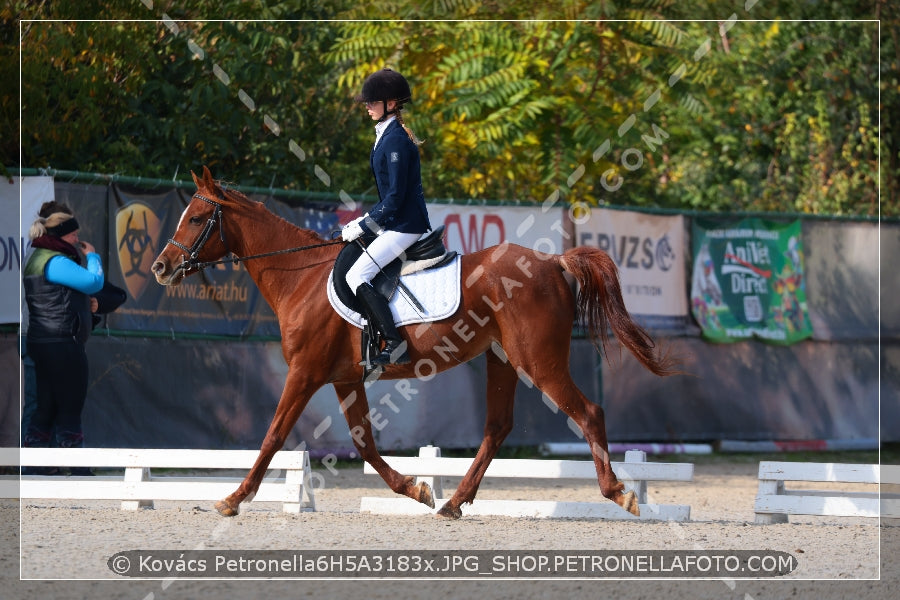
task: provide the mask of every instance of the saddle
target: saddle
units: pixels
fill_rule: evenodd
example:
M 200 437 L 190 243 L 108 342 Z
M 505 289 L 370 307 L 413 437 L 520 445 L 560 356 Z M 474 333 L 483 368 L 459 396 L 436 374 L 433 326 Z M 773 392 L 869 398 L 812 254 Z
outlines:
M 440 226 L 425 235 L 406 250 L 405 256 L 396 259 L 381 269 L 371 283 L 376 290 L 389 300 L 394 296 L 400 283 L 400 276 L 422 270 L 435 269 L 450 263 L 456 258 L 457 252 L 447 250 L 443 242 L 444 226 Z M 334 264 L 333 282 L 336 295 L 344 305 L 354 311 L 362 313 L 364 309 L 346 282 L 346 273 L 355 262 L 363 254 L 363 249 L 359 243 L 354 242 L 346 245 L 339 254 Z M 376 237 L 372 235 L 365 235 L 361 238 L 363 245 L 367 246 Z

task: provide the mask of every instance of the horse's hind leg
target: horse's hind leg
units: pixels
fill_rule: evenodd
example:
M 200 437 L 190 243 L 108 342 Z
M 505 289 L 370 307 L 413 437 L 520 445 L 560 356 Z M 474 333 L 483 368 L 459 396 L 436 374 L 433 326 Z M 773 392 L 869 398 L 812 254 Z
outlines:
M 564 369 L 555 369 L 538 360 L 527 363 L 531 365 L 528 374 L 536 385 L 579 426 L 590 448 L 597 473 L 602 495 L 613 501 L 627 511 L 639 517 L 640 513 L 637 498 L 632 490 L 624 494 L 624 484 L 619 482 L 612 468 L 609 456 L 604 411 L 600 406 L 590 402 L 578 388 L 569 374 L 567 361 Z
M 460 508 L 463 503 L 472 503 L 484 474 L 503 441 L 512 429 L 514 400 L 517 378 L 516 370 L 503 358 L 499 357 L 490 349 L 486 354 L 487 360 L 487 413 L 483 440 L 472 464 L 452 496 L 438 512 L 439 516 L 454 519 L 460 518 L 462 513 Z
M 568 372 L 553 375 L 550 382 L 543 381 L 537 384 L 581 429 L 590 448 L 598 476 L 599 483 L 603 496 L 613 501 L 632 514 L 639 516 L 640 512 L 637 499 L 633 490 L 623 494 L 624 484 L 619 482 L 612 468 L 609 456 L 604 411 L 600 406 L 589 401 L 573 382 Z
M 416 484 L 413 476 L 404 476 L 388 465 L 377 451 L 368 416 L 370 411 L 363 383 L 343 384 L 333 383 L 339 398 L 341 408 L 349 427 L 352 440 L 361 457 L 374 468 L 394 492 L 407 496 L 434 509 L 434 500 L 430 486 L 424 482 Z

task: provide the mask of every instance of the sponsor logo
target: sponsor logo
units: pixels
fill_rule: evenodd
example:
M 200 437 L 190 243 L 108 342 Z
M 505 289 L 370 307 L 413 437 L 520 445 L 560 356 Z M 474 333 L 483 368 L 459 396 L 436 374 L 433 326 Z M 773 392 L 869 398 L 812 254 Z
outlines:
M 161 228 L 161 222 L 154 212 L 146 205 L 140 202 L 133 202 L 119 209 L 115 214 L 116 234 L 116 245 L 120 268 L 128 291 L 134 300 L 140 298 L 152 276 L 150 269 L 154 259 Z
M 494 245 L 500 244 L 507 240 L 503 219 L 496 215 L 482 215 L 470 214 L 466 223 L 460 214 L 455 213 L 447 216 L 444 222 L 446 229 L 446 239 L 449 247 L 457 248 L 464 254 L 472 253 Z

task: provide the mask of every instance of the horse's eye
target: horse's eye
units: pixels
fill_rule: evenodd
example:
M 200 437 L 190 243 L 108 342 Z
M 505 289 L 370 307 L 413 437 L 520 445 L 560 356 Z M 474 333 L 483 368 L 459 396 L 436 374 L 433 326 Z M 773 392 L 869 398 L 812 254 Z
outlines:
M 203 220 L 200 216 L 194 216 L 190 217 L 189 222 L 193 225 L 198 225 L 202 224 Z

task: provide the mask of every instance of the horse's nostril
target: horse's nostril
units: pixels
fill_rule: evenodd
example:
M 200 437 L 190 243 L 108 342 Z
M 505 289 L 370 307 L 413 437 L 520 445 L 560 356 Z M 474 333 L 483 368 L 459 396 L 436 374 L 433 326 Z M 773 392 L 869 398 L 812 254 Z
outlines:
M 157 275 L 161 273 L 164 269 L 164 265 L 161 261 L 157 261 L 155 262 L 154 262 L 150 269 L 153 274 Z

